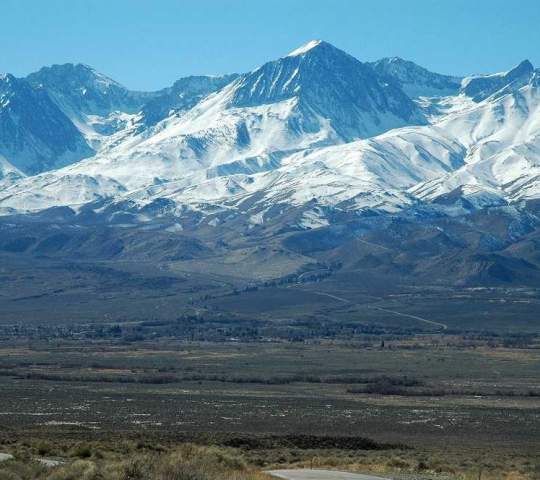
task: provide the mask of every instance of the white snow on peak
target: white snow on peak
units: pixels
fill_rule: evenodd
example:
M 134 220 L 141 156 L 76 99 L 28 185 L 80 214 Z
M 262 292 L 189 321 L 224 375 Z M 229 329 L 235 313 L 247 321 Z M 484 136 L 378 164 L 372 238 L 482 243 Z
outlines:
M 67 205 L 75 207 L 102 199 L 141 207 L 166 198 L 177 206 L 179 214 L 190 209 L 211 216 L 210 226 L 222 221 L 212 216 L 217 211 L 248 215 L 252 225 L 265 223 L 277 206 L 289 205 L 306 207 L 298 221 L 301 228 L 318 228 L 331 222 L 330 208 L 357 210 L 370 209 L 392 212 L 419 202 L 445 201 L 457 191 L 478 206 L 540 198 L 540 90 L 535 83 L 522 82 L 503 95 L 491 96 L 479 103 L 462 93 L 443 94 L 424 103 L 430 111 L 427 124 L 417 125 L 403 121 L 384 111 L 360 111 L 357 116 L 357 136 L 343 137 L 330 120 L 319 112 L 306 116 L 296 96 L 276 97 L 266 101 L 236 105 L 232 100 L 243 87 L 252 96 L 279 88 L 285 91 L 301 72 L 294 62 L 284 68 L 281 62 L 271 62 L 267 78 L 264 69 L 257 70 L 248 84 L 243 76 L 204 98 L 182 115 L 172 114 L 154 126 L 139 131 L 135 113 L 112 112 L 105 120 L 99 115 L 86 115 L 87 124 L 74 123 L 88 139 L 93 140 L 92 125 L 123 124 L 125 128 L 109 136 L 95 156 L 58 170 L 27 177 L 0 155 L 0 212 L 35 211 L 54 206 Z M 288 56 L 301 56 L 324 42 L 312 41 L 292 52 Z M 347 105 L 338 101 L 340 109 Z
M 313 40 L 294 50 L 287 55 L 289 57 L 299 56 L 304 54 L 317 46 L 323 42 L 320 40 Z

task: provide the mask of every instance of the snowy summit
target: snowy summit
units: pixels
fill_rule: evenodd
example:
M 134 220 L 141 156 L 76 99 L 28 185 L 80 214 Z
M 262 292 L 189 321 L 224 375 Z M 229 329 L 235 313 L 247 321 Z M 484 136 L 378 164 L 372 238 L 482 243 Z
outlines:
M 311 41 L 300 47 L 294 50 L 287 55 L 289 57 L 298 56 L 302 55 L 323 43 L 323 41 L 321 40 L 311 40 Z

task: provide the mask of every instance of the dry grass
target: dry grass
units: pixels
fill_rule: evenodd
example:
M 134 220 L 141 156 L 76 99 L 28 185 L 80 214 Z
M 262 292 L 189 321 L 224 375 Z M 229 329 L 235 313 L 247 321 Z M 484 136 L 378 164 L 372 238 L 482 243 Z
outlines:
M 349 463 L 339 459 L 321 457 L 315 460 L 316 468 L 330 468 L 362 473 L 373 473 L 392 478 L 417 479 L 464 480 L 518 480 L 536 480 L 540 478 L 540 459 L 534 460 L 533 456 L 515 457 L 488 457 L 476 459 L 451 452 L 437 452 L 401 451 L 383 454 L 372 452 L 355 459 Z M 303 462 L 299 466 L 310 467 L 309 463 Z
M 219 446 L 202 446 L 189 443 L 163 445 L 151 440 L 144 442 L 131 440 L 81 441 L 82 442 L 30 440 L 3 444 L 2 449 L 15 455 L 15 460 L 0 463 L 0 480 L 270 480 L 261 470 L 277 468 L 324 468 L 363 473 L 371 473 L 398 479 L 477 480 L 479 471 L 482 470 L 482 480 L 535 480 L 540 478 L 540 459 L 532 452 L 519 454 L 511 451 L 479 452 L 435 449 L 431 451 L 415 449 L 373 450 L 311 449 L 286 448 L 244 449 Z M 62 458 L 66 464 L 52 468 L 46 468 L 35 460 L 39 457 Z
M 81 445 L 70 449 L 71 458 L 63 465 L 52 468 L 46 468 L 35 460 L 23 459 L 18 454 L 15 460 L 5 462 L 0 465 L 0 480 L 165 480 L 263 480 L 267 477 L 259 472 L 250 470 L 240 456 L 232 455 L 218 448 L 196 446 L 189 443 L 170 451 L 165 452 L 144 450 L 141 454 L 135 451 L 127 453 L 102 451 L 94 445 Z
M 407 480 L 477 480 L 481 470 L 481 480 L 540 480 L 540 458 L 532 451 L 520 453 L 513 451 L 476 452 L 452 449 L 440 450 L 405 449 L 401 450 L 367 451 L 312 451 L 306 452 L 290 451 L 260 452 L 255 464 L 264 459 L 274 461 L 263 468 L 317 468 L 373 474 L 391 478 Z

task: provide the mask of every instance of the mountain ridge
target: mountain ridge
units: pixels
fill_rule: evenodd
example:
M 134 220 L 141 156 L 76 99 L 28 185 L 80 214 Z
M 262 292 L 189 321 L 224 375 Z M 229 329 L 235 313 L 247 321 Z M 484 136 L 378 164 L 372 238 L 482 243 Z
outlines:
M 395 57 L 365 64 L 326 42 L 317 39 L 247 73 L 213 77 L 185 77 L 171 87 L 152 93 L 130 92 L 116 82 L 82 64 L 47 67 L 29 76 L 31 88 L 52 90 L 52 102 L 95 122 L 85 130 L 87 144 L 98 151 L 86 160 L 21 180 L 7 156 L 2 169 L 11 176 L 0 194 L 0 211 L 33 211 L 64 205 L 77 208 L 101 200 L 121 208 L 127 202 L 140 209 L 166 198 L 178 216 L 194 211 L 211 221 L 217 211 L 264 221 L 266 214 L 281 205 L 300 207 L 314 202 L 329 209 L 395 211 L 428 202 L 435 209 L 453 212 L 449 199 L 480 208 L 533 200 L 539 195 L 536 157 L 538 132 L 537 111 L 538 99 L 537 72 L 527 60 L 505 73 L 464 78 L 432 73 L 412 62 Z M 320 213 L 313 225 L 329 222 Z M 516 175 L 502 165 L 517 165 Z M 487 173 L 494 167 L 505 174 Z M 437 96 L 417 95 L 423 89 L 423 94 L 437 92 Z M 247 213 L 240 205 L 250 203 Z M 82 94 L 87 86 L 95 91 Z
M 377 72 L 394 79 L 411 98 L 437 96 L 442 96 L 456 94 L 461 87 L 462 78 L 460 77 L 434 73 L 418 65 L 411 61 L 405 60 L 399 57 L 386 57 L 369 64 Z
M 0 255 L 32 262 L 151 262 L 164 268 L 215 273 L 247 285 L 324 279 L 351 284 L 456 286 L 461 287 L 540 286 L 540 74 L 526 61 L 506 72 L 463 78 L 436 74 L 397 57 L 366 64 L 323 41 L 313 41 L 246 73 L 211 77 L 189 76 L 158 92 L 134 93 L 86 66 L 64 66 L 59 80 L 43 82 L 21 79 L 20 110 L 13 110 L 10 96 L 0 94 L 0 116 L 22 128 L 19 138 L 43 153 L 48 150 L 34 141 L 43 126 L 61 124 L 86 151 L 86 158 L 68 158 L 57 164 L 59 156 L 32 160 L 40 169 L 23 169 L 16 150 L 0 150 Z M 35 124 L 30 114 L 21 125 L 12 122 L 17 111 L 34 113 L 44 120 Z M 54 147 L 66 150 L 69 142 L 54 143 L 62 129 L 46 130 Z M 14 144 L 10 129 L 0 130 L 0 145 Z

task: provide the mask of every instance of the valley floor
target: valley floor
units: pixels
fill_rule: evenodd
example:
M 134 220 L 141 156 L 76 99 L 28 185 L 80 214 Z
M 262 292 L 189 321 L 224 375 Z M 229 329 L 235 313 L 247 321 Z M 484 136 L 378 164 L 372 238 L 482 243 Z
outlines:
M 527 345 L 506 346 L 495 338 L 473 338 L 437 333 L 385 340 L 383 347 L 380 335 L 365 336 L 362 341 L 258 342 L 194 342 L 171 339 L 128 341 L 122 337 L 112 340 L 80 338 L 2 338 L 0 343 L 1 451 L 11 452 L 22 444 L 34 449 L 41 440 L 56 444 L 79 442 L 108 442 L 112 438 L 165 442 L 170 447 L 186 442 L 218 445 L 246 458 L 251 465 L 267 468 L 316 464 L 360 471 L 402 474 L 468 475 L 484 469 L 484 478 L 534 478 L 539 472 L 537 449 L 540 438 L 540 353 L 538 338 L 530 338 Z

